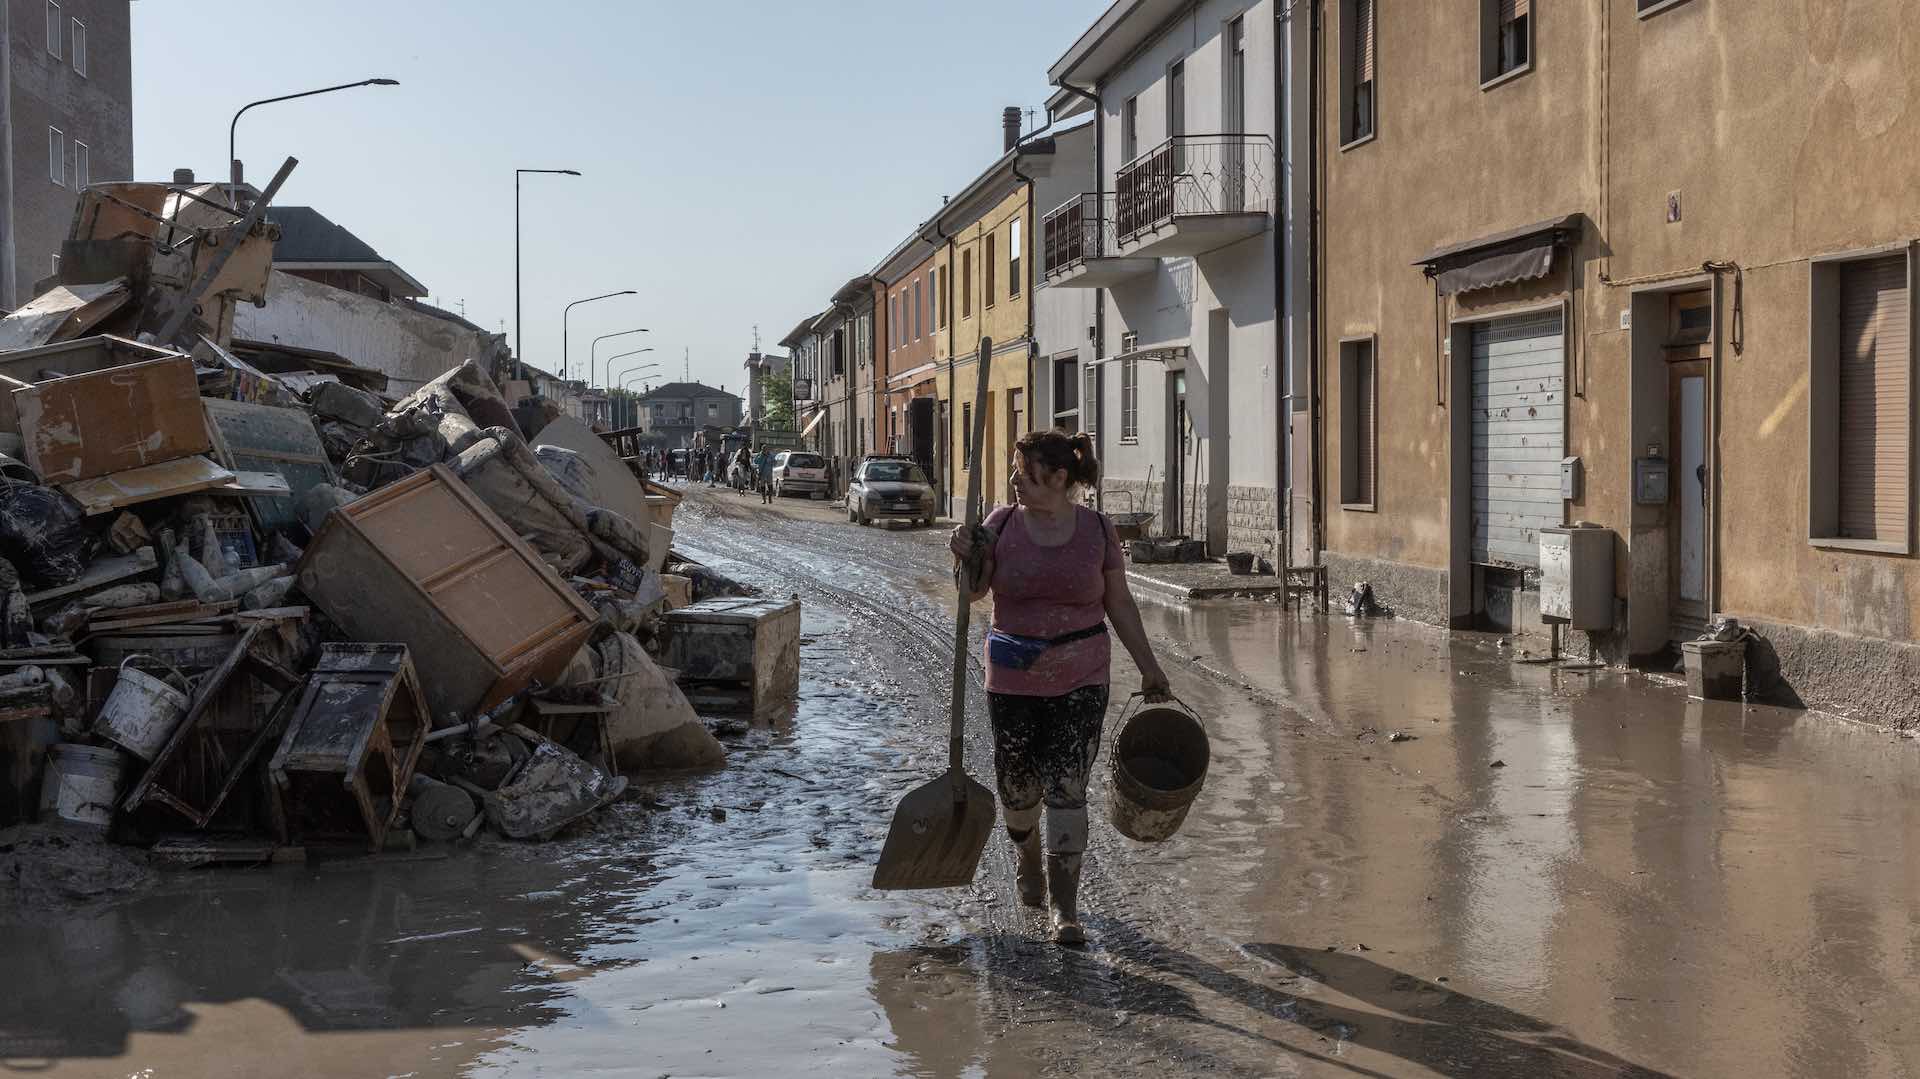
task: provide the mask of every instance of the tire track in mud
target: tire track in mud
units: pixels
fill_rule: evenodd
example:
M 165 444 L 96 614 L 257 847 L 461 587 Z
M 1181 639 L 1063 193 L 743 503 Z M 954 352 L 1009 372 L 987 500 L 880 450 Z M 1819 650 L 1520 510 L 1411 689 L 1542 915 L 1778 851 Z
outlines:
M 1183 1025 L 1247 1034 L 1206 1016 L 1185 991 L 1156 978 L 1151 952 L 1141 950 L 1132 932 L 1098 933 L 1092 949 L 1059 950 L 1047 942 L 1044 913 L 1030 911 L 1014 901 L 1013 861 L 997 827 L 983 859 L 989 868 L 972 887 L 958 894 L 923 894 L 923 900 L 945 912 L 972 938 L 923 948 L 925 962 L 954 968 L 979 983 L 981 1001 L 1003 1029 L 1062 1024 L 1080 1028 L 1080 1035 L 1044 1073 L 1075 1074 L 1099 1060 L 1104 1074 L 1123 1074 L 1114 1065 L 1147 1050 L 1169 1060 L 1223 1074 L 1249 1074 L 1246 1064 L 1191 1039 Z M 950 612 L 932 609 L 937 603 L 931 591 L 900 588 L 901 579 L 939 573 L 920 563 L 925 554 L 891 533 L 862 535 L 858 544 L 835 543 L 821 533 L 833 525 L 712 498 L 681 507 L 695 511 L 677 545 L 692 555 L 714 555 L 784 582 L 871 624 L 892 629 L 905 653 L 895 671 L 926 670 L 934 689 L 928 700 L 934 714 L 913 716 L 923 737 L 944 733 L 953 645 Z M 1083 906 L 1149 915 L 1106 866 L 1111 837 L 1097 837 L 1087 860 L 1080 892 Z M 979 632 L 969 650 L 968 760 L 976 775 L 992 777 L 991 741 L 984 694 L 984 666 L 977 652 Z M 827 576 L 858 573 L 861 581 L 885 591 L 892 602 L 828 581 Z M 931 763 L 944 756 L 944 739 L 919 747 L 916 758 Z

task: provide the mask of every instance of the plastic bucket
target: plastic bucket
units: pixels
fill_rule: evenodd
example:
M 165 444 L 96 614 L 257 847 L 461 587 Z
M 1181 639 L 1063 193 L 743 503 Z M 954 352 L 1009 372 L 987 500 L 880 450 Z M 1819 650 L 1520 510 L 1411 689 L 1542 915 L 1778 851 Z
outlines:
M 147 656 L 127 656 L 120 664 L 117 681 L 102 706 L 94 725 L 94 733 L 118 745 L 149 763 L 165 745 L 188 710 L 189 697 L 161 680 L 127 664 Z
M 1141 710 L 1126 721 L 1113 745 L 1110 773 L 1109 817 L 1116 829 L 1129 838 L 1144 842 L 1162 842 L 1176 833 L 1203 785 L 1210 759 L 1210 743 L 1202 724 L 1189 712 L 1182 708 L 1156 706 Z
M 51 746 L 42 783 L 40 809 L 42 819 L 102 829 L 110 825 L 124 773 L 124 760 L 116 750 L 68 743 Z

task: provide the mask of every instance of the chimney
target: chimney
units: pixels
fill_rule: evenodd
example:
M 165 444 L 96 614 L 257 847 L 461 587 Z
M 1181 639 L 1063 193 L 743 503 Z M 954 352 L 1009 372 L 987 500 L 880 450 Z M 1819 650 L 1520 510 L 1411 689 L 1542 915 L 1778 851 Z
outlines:
M 195 174 L 191 168 L 176 168 L 173 173 L 173 185 L 191 185 L 195 183 Z
M 1017 106 L 1008 106 L 1003 109 L 1002 117 L 1003 137 L 1003 153 L 1012 151 L 1020 140 L 1022 123 L 1021 118 L 1021 109 Z

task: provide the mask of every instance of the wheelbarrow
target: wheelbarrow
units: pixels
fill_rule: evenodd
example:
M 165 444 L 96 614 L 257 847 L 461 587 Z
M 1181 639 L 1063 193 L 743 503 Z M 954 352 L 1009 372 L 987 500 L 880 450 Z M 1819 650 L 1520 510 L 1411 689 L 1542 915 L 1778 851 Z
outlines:
M 1153 512 L 1136 511 L 1110 514 L 1110 519 L 1113 523 L 1118 537 L 1122 542 L 1144 538 L 1146 527 L 1156 516 Z

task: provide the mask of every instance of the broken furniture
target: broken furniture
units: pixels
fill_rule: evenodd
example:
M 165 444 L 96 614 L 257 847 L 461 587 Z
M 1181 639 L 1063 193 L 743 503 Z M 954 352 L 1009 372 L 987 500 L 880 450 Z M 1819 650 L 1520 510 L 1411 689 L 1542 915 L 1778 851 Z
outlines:
M 182 354 L 16 387 L 12 395 L 28 462 L 48 484 L 63 485 L 206 453 L 213 445 L 202 407 L 192 359 Z
M 271 813 L 281 841 L 306 845 L 365 841 L 378 852 L 402 802 L 430 726 L 426 700 L 406 645 L 337 643 L 324 646 L 268 770 L 272 781 Z
M 727 597 L 707 600 L 664 614 L 660 627 L 662 664 L 680 672 L 680 683 L 697 708 L 749 712 L 758 719 L 776 715 L 797 698 L 799 677 L 800 601 Z
M 199 828 L 206 827 L 277 729 L 293 699 L 300 678 L 266 653 L 265 622 L 250 623 L 218 666 L 197 684 L 188 712 L 121 805 L 129 815 L 151 805 L 171 809 Z M 243 695 L 237 708 L 231 707 L 232 696 L 226 693 L 236 674 L 243 672 L 279 695 L 263 721 L 255 718 L 250 694 Z
M 180 357 L 185 354 L 112 335 L 98 335 L 38 347 L 0 353 L 0 389 L 11 390 L 43 382 L 156 360 Z M 0 392 L 0 432 L 17 434 L 21 431 L 11 392 Z
M 250 499 L 249 506 L 264 532 L 283 529 L 299 522 L 298 500 L 316 485 L 338 482 L 311 416 L 302 410 L 211 398 L 202 399 L 213 433 L 216 457 L 228 470 L 270 473 L 286 478 L 289 497 Z
M 439 465 L 414 473 L 330 513 L 297 568 L 298 588 L 351 637 L 403 642 L 411 649 L 435 721 L 462 718 L 500 702 L 535 681 L 550 685 L 564 670 L 599 616 L 446 467 Z

